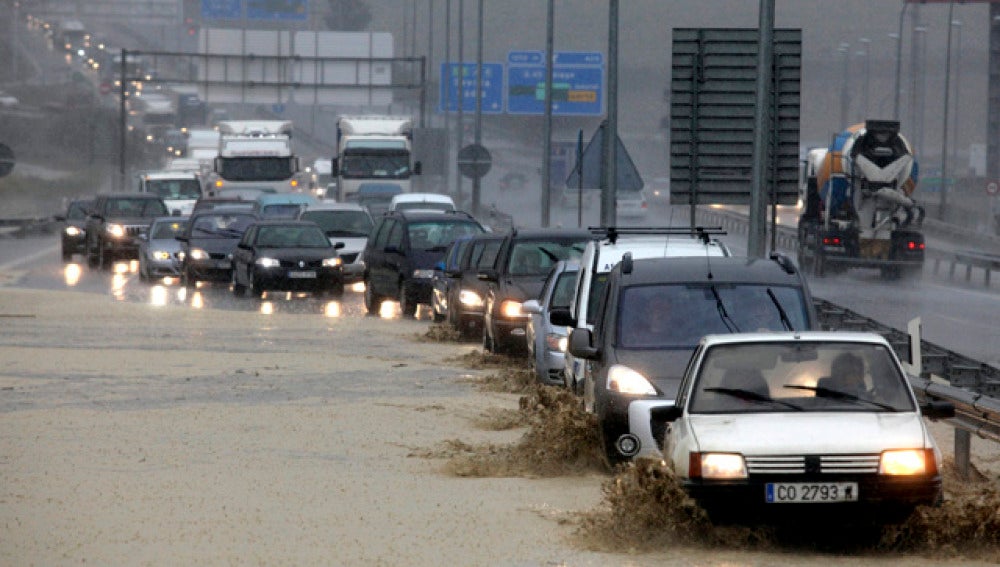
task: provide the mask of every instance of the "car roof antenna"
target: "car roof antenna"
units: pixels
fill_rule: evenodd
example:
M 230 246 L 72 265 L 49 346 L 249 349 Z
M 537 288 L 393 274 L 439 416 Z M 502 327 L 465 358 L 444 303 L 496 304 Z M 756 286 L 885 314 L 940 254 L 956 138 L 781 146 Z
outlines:
M 709 250 L 709 244 L 710 240 L 709 236 L 703 227 L 697 226 L 695 230 L 704 243 L 707 275 L 706 276 L 708 280 L 712 280 L 714 276 L 713 276 L 711 264 L 711 256 Z

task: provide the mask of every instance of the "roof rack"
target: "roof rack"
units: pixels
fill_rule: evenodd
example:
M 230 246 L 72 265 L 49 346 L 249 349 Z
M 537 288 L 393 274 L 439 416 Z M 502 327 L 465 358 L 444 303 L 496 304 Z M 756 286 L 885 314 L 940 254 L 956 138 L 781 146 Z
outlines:
M 710 242 L 712 236 L 729 234 L 721 226 L 711 227 L 696 226 L 692 227 L 633 227 L 610 226 L 606 227 L 588 227 L 589 231 L 598 236 L 605 236 L 614 245 L 620 235 L 687 235 L 699 237 L 706 245 Z

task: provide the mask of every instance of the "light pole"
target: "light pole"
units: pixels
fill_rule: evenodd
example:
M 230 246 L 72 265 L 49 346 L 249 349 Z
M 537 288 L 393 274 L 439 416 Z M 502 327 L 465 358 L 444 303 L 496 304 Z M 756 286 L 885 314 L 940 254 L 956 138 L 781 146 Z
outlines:
M 840 122 L 837 131 L 839 131 L 846 127 L 848 122 L 848 109 L 849 103 L 848 98 L 849 96 L 848 89 L 850 46 L 847 42 L 841 42 L 837 50 L 842 55 L 843 61 L 843 74 L 841 88 L 841 96 Z
M 949 102 L 950 86 L 951 44 L 953 26 L 951 25 L 954 7 L 954 0 L 949 1 L 946 57 L 945 66 L 945 76 L 942 137 L 941 176 L 939 215 L 940 220 L 945 220 L 947 203 L 948 181 L 947 174 Z
M 950 160 L 957 173 L 957 155 L 959 123 L 960 97 L 962 83 L 961 78 L 962 29 L 963 23 L 961 20 L 952 20 L 951 24 L 957 32 L 956 46 L 957 44 L 955 71 L 955 90 L 953 130 L 951 154 Z
M 897 42 L 896 54 L 895 77 L 894 93 L 895 93 L 893 120 L 899 121 L 900 117 L 899 106 L 900 108 L 901 74 L 901 58 L 903 37 L 902 37 L 904 17 L 909 4 L 904 0 L 899 15 L 898 31 L 895 35 Z M 890 38 L 894 35 L 890 33 Z
M 863 50 L 859 50 L 857 54 L 864 57 L 864 83 L 863 88 L 862 121 L 866 120 L 869 116 L 869 98 L 870 70 L 870 50 L 871 38 L 863 37 L 858 40 L 863 46 Z
M 914 133 L 912 140 L 916 143 L 915 151 L 918 163 L 922 162 L 924 153 L 923 142 L 923 104 L 924 66 L 926 51 L 926 32 L 928 28 L 922 25 L 913 27 L 913 56 L 911 62 L 911 91 L 910 95 L 911 103 L 911 116 L 910 127 Z

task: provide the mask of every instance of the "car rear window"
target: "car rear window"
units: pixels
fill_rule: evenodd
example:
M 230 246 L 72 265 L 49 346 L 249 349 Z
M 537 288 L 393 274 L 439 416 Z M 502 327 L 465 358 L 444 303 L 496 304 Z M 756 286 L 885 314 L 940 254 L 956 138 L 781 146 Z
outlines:
M 484 232 L 481 226 L 475 223 L 464 221 L 416 221 L 408 224 L 407 229 L 411 249 L 426 249 L 438 248 L 442 250 L 458 238 L 468 236 L 473 236 Z

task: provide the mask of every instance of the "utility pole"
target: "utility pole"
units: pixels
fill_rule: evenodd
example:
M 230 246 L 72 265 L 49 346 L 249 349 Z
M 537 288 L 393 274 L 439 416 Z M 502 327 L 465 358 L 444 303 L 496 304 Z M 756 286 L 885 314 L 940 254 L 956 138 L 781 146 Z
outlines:
M 481 146 L 482 136 L 482 72 L 483 60 L 484 0 L 479 0 L 478 5 L 477 46 L 476 68 L 475 119 L 474 142 L 476 146 Z M 472 202 L 471 206 L 473 215 L 478 216 L 480 212 L 481 188 L 481 176 L 477 175 L 473 178 L 472 197 Z
M 553 68 L 555 59 L 554 46 L 554 0 L 548 0 L 547 5 L 546 34 L 546 45 L 545 52 L 546 62 L 544 131 L 542 188 L 541 195 L 541 227 L 545 228 L 549 227 L 551 220 L 551 158 L 552 136 L 552 94 Z
M 774 13 L 775 0 L 760 0 L 759 28 L 754 139 L 747 251 L 748 258 L 765 258 L 767 195 L 771 194 L 767 186 L 768 178 L 770 121 L 768 119 L 773 69 Z M 771 179 L 770 183 L 776 183 L 778 179 Z
M 608 41 L 608 95 L 607 120 L 604 135 L 604 165 L 602 172 L 601 216 L 600 221 L 601 226 L 607 227 L 616 225 L 617 166 L 617 98 L 618 76 L 618 40 L 619 0 L 610 0 L 609 4 Z M 582 163 L 580 173 L 582 177 Z
M 947 169 L 948 161 L 948 141 L 950 90 L 950 76 L 952 33 L 952 24 L 954 5 L 954 0 L 950 0 L 949 4 L 947 34 L 946 60 L 945 65 L 944 107 L 942 135 L 941 180 L 939 211 L 938 218 L 943 221 L 946 217 L 948 185 Z
M 457 36 L 458 46 L 457 50 L 458 54 L 458 66 L 457 103 L 458 107 L 457 128 L 457 140 L 456 151 L 460 151 L 464 143 L 464 118 L 463 114 L 464 98 L 464 72 L 465 68 L 464 61 L 464 4 L 465 0 L 458 0 L 458 29 Z M 455 178 L 457 199 L 460 208 L 464 208 L 461 202 L 463 190 L 463 180 L 461 174 L 456 166 Z

